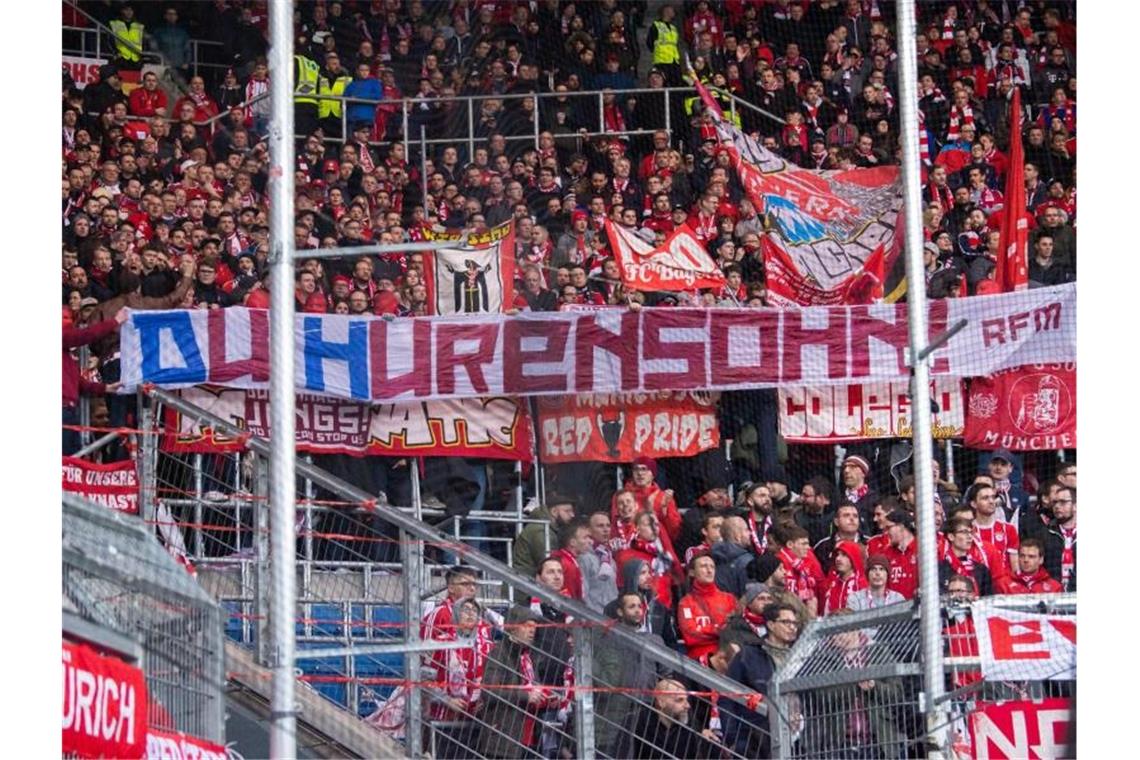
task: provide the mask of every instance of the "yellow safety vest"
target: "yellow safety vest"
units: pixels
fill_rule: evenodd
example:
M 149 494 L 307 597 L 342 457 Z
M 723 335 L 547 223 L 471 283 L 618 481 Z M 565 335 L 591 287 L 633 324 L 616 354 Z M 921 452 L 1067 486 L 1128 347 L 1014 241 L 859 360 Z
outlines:
M 144 25 L 136 21 L 132 21 L 129 26 L 120 19 L 111 20 L 108 25 L 114 36 L 114 43 L 118 56 L 127 62 L 141 62 L 141 57 L 139 53 L 143 47 Z
M 297 74 L 294 92 L 294 103 L 317 105 L 318 101 L 316 97 L 319 87 L 319 77 L 320 67 L 316 62 L 302 55 L 294 55 L 297 66 Z
M 654 21 L 657 34 L 653 51 L 652 60 L 653 64 L 678 64 L 681 60 L 679 48 L 679 33 L 676 26 L 660 20 Z
M 710 93 L 719 103 L 725 119 L 731 122 L 738 127 L 742 127 L 742 120 L 739 111 L 733 114 L 731 110 L 731 99 L 727 97 L 717 89 L 709 86 Z M 683 99 L 683 107 L 686 115 L 691 116 L 693 112 L 695 104 L 701 101 L 699 95 Z
M 324 75 L 319 78 L 319 94 L 342 96 L 347 85 L 353 78 L 343 71 L 338 77 L 330 82 Z M 340 117 L 342 112 L 342 101 L 331 99 L 321 99 L 319 103 L 319 118 Z

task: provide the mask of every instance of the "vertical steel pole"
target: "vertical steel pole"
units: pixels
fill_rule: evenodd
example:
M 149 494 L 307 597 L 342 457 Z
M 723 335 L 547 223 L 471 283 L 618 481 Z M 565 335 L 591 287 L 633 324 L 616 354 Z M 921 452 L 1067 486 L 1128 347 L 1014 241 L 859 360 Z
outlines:
M 954 447 L 952 439 L 945 439 L 945 445 L 946 467 L 945 480 L 952 482 L 955 480 Z
M 80 395 L 78 399 L 78 423 L 80 427 L 79 436 L 81 448 L 86 448 L 92 441 L 90 398 Z M 80 371 L 85 373 L 89 362 L 90 350 L 87 346 L 80 346 L 77 353 L 77 360 Z
M 577 746 L 577 757 L 583 760 L 593 760 L 596 756 L 592 673 L 593 653 L 593 632 L 598 629 L 591 627 L 583 627 L 575 636 L 573 660 L 575 688 L 574 692 L 575 714 L 575 738 Z
M 906 216 L 906 272 L 908 284 L 908 320 L 911 368 L 914 462 L 919 540 L 918 552 L 924 691 L 928 751 L 939 757 L 945 745 L 947 717 L 942 699 L 944 684 L 934 511 L 931 440 L 930 375 L 927 360 L 918 358 L 928 345 L 927 302 L 922 260 L 924 242 L 922 232 L 917 77 L 915 0 L 904 0 L 897 5 L 899 47 L 900 129 L 903 152 L 904 208 Z
M 400 530 L 400 544 L 404 557 L 404 593 L 405 639 L 410 645 L 420 641 L 420 630 L 421 604 L 423 585 L 423 543 L 407 533 Z M 421 652 L 413 650 L 405 653 L 405 677 L 409 683 L 406 718 L 406 748 L 408 757 L 417 758 L 422 756 L 423 692 L 419 684 L 421 680 Z
M 204 511 L 203 507 L 204 493 L 203 454 L 197 452 L 193 457 L 193 518 L 194 522 L 193 537 L 193 550 L 195 559 L 200 560 L 204 555 L 203 537 Z
M 156 457 L 157 444 L 156 427 L 153 422 L 153 410 L 140 389 L 138 393 L 138 404 L 140 411 L 140 422 L 141 436 L 138 461 L 140 486 L 139 501 L 140 516 L 149 526 L 155 519 L 155 500 L 157 496 Z
M 424 201 L 426 213 L 426 201 L 428 194 L 428 179 L 426 169 L 427 154 L 426 131 L 426 126 L 421 124 L 420 129 L 421 153 L 421 173 L 422 197 Z
M 473 101 L 469 96 L 465 100 L 467 111 L 468 135 L 469 151 L 468 162 L 473 164 L 474 160 L 475 141 L 474 136 L 474 124 Z
M 269 136 L 271 164 L 268 187 L 270 200 L 271 344 L 270 412 L 271 416 L 270 545 L 272 568 L 271 623 L 273 632 L 270 758 L 283 760 L 296 757 L 295 652 L 295 545 L 294 541 L 295 485 L 294 294 L 294 248 L 292 231 L 294 204 L 293 44 L 293 0 L 271 0 L 269 5 L 272 120 Z
M 269 492 L 268 481 L 268 461 L 260 455 L 253 453 L 253 488 L 254 498 L 252 503 L 253 515 L 253 578 L 257 660 L 262 666 L 269 666 L 272 648 L 272 635 L 270 619 L 269 526 L 269 516 L 270 506 L 266 498 Z

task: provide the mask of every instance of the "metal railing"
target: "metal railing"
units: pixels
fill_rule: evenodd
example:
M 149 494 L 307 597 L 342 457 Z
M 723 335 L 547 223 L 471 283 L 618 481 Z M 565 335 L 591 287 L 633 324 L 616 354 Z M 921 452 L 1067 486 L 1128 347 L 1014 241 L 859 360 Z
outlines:
M 934 708 L 923 699 L 923 664 L 918 609 L 915 603 L 901 603 L 877 609 L 817 619 L 805 630 L 773 680 L 769 706 L 778 717 L 772 731 L 777 741 L 771 756 L 783 758 L 858 757 L 926 757 L 928 730 L 924 714 Z M 962 737 L 967 734 L 965 722 L 979 702 L 1074 695 L 1075 681 L 1051 680 L 1052 674 L 1042 673 L 1039 680 L 1014 683 L 983 680 L 972 624 L 951 624 L 969 619 L 970 604 L 943 602 L 943 664 L 948 688 L 946 698 L 951 724 Z M 1076 594 L 987 597 L 982 603 L 1002 609 L 1040 611 L 1043 606 L 1056 615 L 1076 614 Z
M 222 628 L 219 608 L 175 561 L 162 550 L 139 519 L 118 513 L 67 494 L 63 497 L 62 582 L 64 613 L 84 624 L 138 645 L 140 665 L 147 679 L 148 726 L 181 731 L 212 741 L 222 742 L 224 734 L 224 680 Z
M 140 60 L 148 59 L 161 65 L 166 66 L 164 57 L 159 52 L 138 47 L 131 40 L 121 39 L 105 24 L 81 8 L 72 0 L 65 0 L 66 4 L 75 12 L 81 15 L 94 25 L 94 28 L 64 26 L 62 31 L 72 33 L 80 33 L 81 41 L 80 55 L 86 57 L 87 51 L 87 33 L 95 36 L 93 45 L 96 58 L 102 58 L 103 46 L 103 35 L 107 35 L 109 42 L 107 48 L 112 54 L 111 59 L 118 57 L 115 48 L 116 41 L 122 44 L 139 56 Z M 65 47 L 64 54 L 70 52 Z
M 410 756 L 434 745 L 439 756 L 537 756 L 543 749 L 587 758 L 652 752 L 665 756 L 685 756 L 714 737 L 717 700 L 739 702 L 752 729 L 763 733 L 764 703 L 755 703 L 748 690 L 675 651 L 555 593 L 421 521 L 413 508 L 400 509 L 377 503 L 374 496 L 304 461 L 297 461 L 298 478 L 310 480 L 319 500 L 299 484 L 298 606 L 296 611 L 302 678 L 347 709 L 362 713 L 371 699 L 385 706 L 373 718 L 402 705 L 398 732 Z M 158 450 L 158 435 L 142 435 L 143 509 L 152 513 L 166 498 L 173 507 L 188 493 L 204 495 L 181 506 L 186 522 L 203 530 L 199 577 L 231 612 L 227 634 L 261 650 L 265 617 L 264 496 L 266 441 L 250 437 L 239 464 L 222 454 L 211 468 L 204 460 L 197 475 L 192 459 L 176 459 Z M 483 678 L 442 678 L 452 663 L 439 653 L 470 648 L 468 639 L 419 641 L 419 619 L 433 603 L 444 567 L 431 558 L 448 551 L 482 574 L 477 600 L 493 612 L 488 619 L 500 630 Z M 542 605 L 544 635 L 532 648 L 535 677 L 519 660 L 510 636 L 518 626 L 500 624 L 512 597 Z M 241 435 L 237 427 L 158 389 L 146 389 L 144 395 L 229 435 Z M 396 563 L 377 561 L 367 548 L 378 544 L 399 547 Z M 304 541 L 307 533 L 326 540 L 339 556 L 326 559 Z M 321 530 L 320 519 L 334 509 L 346 530 Z M 211 536 L 211 523 L 227 528 L 216 533 L 249 535 L 250 549 L 241 540 Z M 729 748 L 709 744 L 718 755 L 743 756 Z M 239 555 L 210 556 L 210 545 L 220 552 L 238 547 Z M 684 698 L 692 709 L 665 717 Z M 305 530 L 307 513 L 315 515 L 317 531 Z M 640 662 L 632 674 L 614 663 Z M 159 416 L 143 413 L 144 425 L 155 426 Z M 456 692 L 477 695 L 460 705 Z M 239 519 L 248 500 L 253 515 Z M 536 728 L 525 741 L 524 725 Z M 186 546 L 193 559 L 194 540 Z

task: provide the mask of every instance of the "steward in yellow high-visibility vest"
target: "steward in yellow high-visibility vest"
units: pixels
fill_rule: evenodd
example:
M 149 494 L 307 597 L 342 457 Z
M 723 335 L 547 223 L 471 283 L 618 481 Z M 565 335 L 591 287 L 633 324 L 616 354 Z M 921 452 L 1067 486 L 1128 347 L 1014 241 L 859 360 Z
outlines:
M 330 51 L 326 56 L 326 67 L 319 73 L 318 94 L 342 97 L 347 86 L 352 80 L 352 76 L 348 71 L 341 67 L 338 54 Z M 318 103 L 319 115 L 322 127 L 326 133 L 338 137 L 343 135 L 342 125 L 343 101 L 331 98 L 321 98 Z
M 317 96 L 319 88 L 320 67 L 314 60 L 302 55 L 295 55 L 295 78 L 294 101 L 295 133 L 298 138 L 304 138 L 316 129 L 318 124 L 318 103 Z
M 673 21 L 676 12 L 672 5 L 666 4 L 659 10 L 659 19 L 650 24 L 646 40 L 646 46 L 652 53 L 653 66 L 661 70 L 665 76 L 668 87 L 680 85 L 681 71 L 680 31 Z
M 134 8 L 128 4 L 121 8 L 121 17 L 110 21 L 108 26 L 113 34 L 113 41 L 117 56 L 128 68 L 141 68 L 142 59 L 140 54 L 143 48 L 144 31 L 145 25 L 134 19 Z

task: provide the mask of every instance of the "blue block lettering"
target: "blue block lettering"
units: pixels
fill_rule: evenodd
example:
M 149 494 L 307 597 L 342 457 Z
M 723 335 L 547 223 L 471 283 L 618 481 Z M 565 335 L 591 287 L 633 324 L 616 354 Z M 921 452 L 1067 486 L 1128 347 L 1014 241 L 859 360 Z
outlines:
M 306 316 L 304 320 L 304 344 L 305 390 L 312 392 L 326 392 L 324 360 L 344 361 L 347 367 L 350 397 L 367 401 L 369 395 L 367 322 L 360 320 L 350 321 L 348 328 L 348 343 L 323 340 L 321 327 L 323 320 L 318 317 Z M 343 382 L 336 384 L 343 386 Z
M 192 326 L 191 315 L 189 311 L 167 311 L 163 312 L 134 312 L 131 319 L 138 331 L 142 358 L 142 381 L 160 385 L 185 385 L 201 383 L 207 381 L 207 369 Z M 168 333 L 179 353 L 181 360 L 175 364 L 164 364 L 161 348 L 161 336 L 164 331 Z

